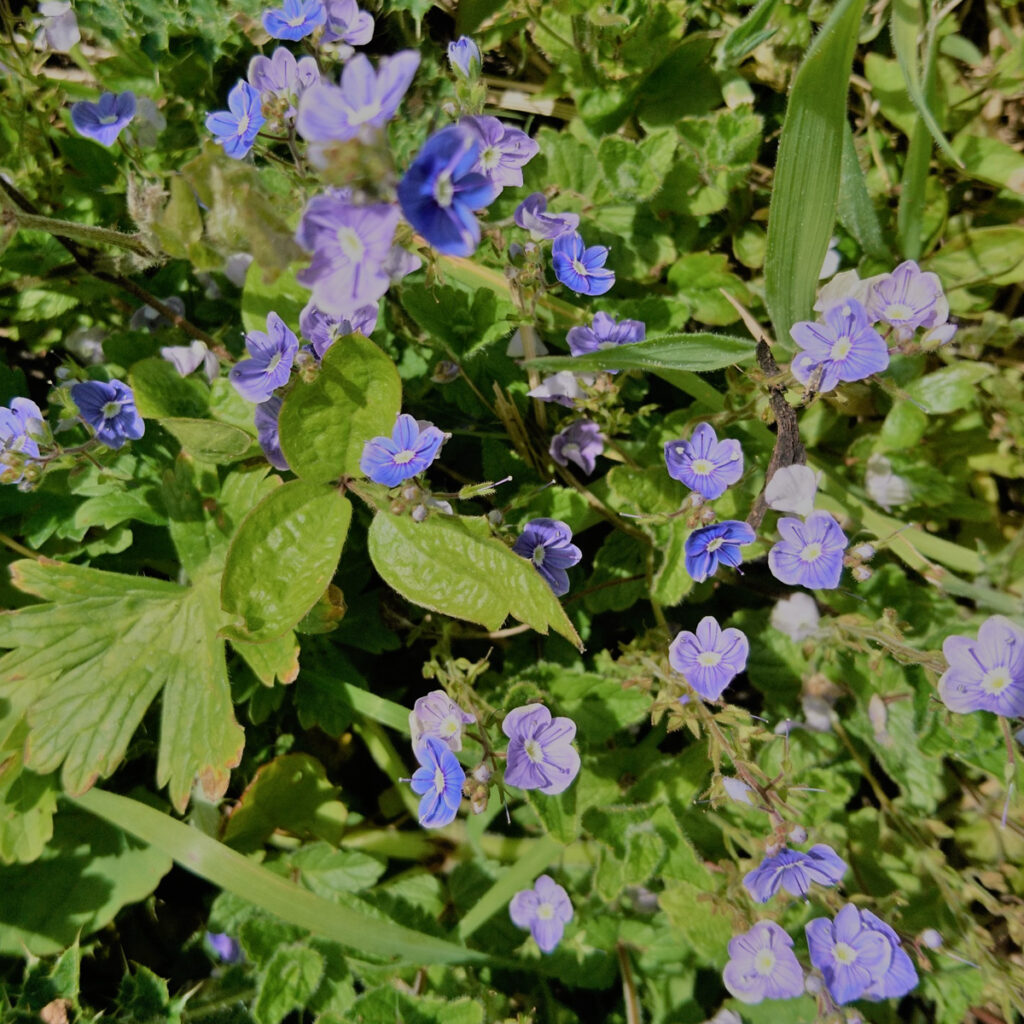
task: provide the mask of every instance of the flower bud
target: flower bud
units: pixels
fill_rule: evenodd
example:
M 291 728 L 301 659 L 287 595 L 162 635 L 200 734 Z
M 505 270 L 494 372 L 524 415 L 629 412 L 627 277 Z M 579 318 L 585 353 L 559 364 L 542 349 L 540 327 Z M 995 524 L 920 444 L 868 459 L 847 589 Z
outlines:
M 853 548 L 851 552 L 854 556 L 863 561 L 870 561 L 876 553 L 875 547 L 869 543 L 863 543 Z
M 799 844 L 804 843 L 808 837 L 807 829 L 800 825 L 793 825 L 790 830 L 789 837 L 791 842 Z
M 423 522 L 427 517 L 428 511 L 425 505 L 420 504 L 413 508 L 411 514 L 411 518 L 416 522 Z
M 873 571 L 869 567 L 862 565 L 852 567 L 851 574 L 856 581 L 862 583 L 867 581 L 873 575 Z
M 472 80 L 478 78 L 481 68 L 482 60 L 478 45 L 466 35 L 448 44 L 447 54 L 451 67 L 467 79 Z
M 919 938 L 920 943 L 929 949 L 936 950 L 943 946 L 943 939 L 940 933 L 934 929 L 926 929 L 921 934 Z
M 472 778 L 477 782 L 483 784 L 489 783 L 492 776 L 491 770 L 486 763 L 481 762 L 472 772 Z

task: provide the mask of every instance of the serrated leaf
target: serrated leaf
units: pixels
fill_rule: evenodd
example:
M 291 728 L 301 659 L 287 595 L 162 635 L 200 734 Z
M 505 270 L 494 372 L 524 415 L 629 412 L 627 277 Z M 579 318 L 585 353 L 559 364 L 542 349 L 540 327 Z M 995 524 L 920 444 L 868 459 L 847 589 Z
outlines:
M 554 594 L 533 566 L 492 535 L 484 518 L 433 516 L 418 524 L 409 517 L 378 513 L 371 524 L 368 541 L 370 556 L 383 580 L 407 599 L 430 610 L 483 625 L 488 630 L 497 630 L 510 614 L 544 635 L 550 627 L 580 648 L 580 638 Z
M 385 860 L 357 850 L 339 850 L 324 841 L 308 844 L 294 854 L 291 859 L 292 866 L 299 871 L 302 882 L 313 892 L 328 899 L 335 899 L 339 893 L 356 893 L 372 887 L 386 870 L 387 864 Z
M 207 794 L 216 800 L 227 788 L 229 772 L 241 755 L 243 735 L 233 715 L 222 642 L 215 633 L 221 620 L 216 576 L 203 577 L 191 587 L 42 560 L 15 562 L 10 569 L 17 588 L 47 601 L 0 616 L 0 646 L 11 649 L 0 661 L 0 692 L 27 715 L 26 766 L 41 773 L 60 769 L 65 790 L 80 794 L 119 767 L 131 738 L 151 702 L 163 691 L 157 784 L 169 785 L 171 801 L 184 810 L 197 774 Z
M 849 78 L 864 0 L 839 0 L 811 45 L 795 77 L 782 130 L 770 208 L 765 268 L 765 297 L 777 340 L 788 344 L 790 326 L 798 321 L 809 319 L 817 282 L 834 224 L 840 179 L 842 146 L 846 125 Z
M 253 1005 L 253 1014 L 258 1024 L 279 1024 L 288 1013 L 305 1005 L 319 986 L 324 968 L 324 959 L 315 949 L 296 943 L 276 950 L 262 975 L 259 993 Z
M 704 372 L 747 363 L 754 359 L 756 346 L 753 340 L 740 337 L 705 333 L 668 335 L 648 339 L 642 342 L 618 346 L 575 357 L 544 356 L 531 361 L 530 364 L 546 370 L 561 370 L 570 369 L 576 372 L 589 372 L 612 369 L 621 370 L 643 370 L 656 373 L 686 371 Z
M 167 417 L 160 420 L 161 425 L 177 439 L 184 450 L 198 460 L 218 465 L 226 464 L 239 460 L 253 445 L 253 437 L 245 431 L 229 424 L 207 419 Z
M 40 855 L 51 838 L 59 788 L 56 779 L 48 775 L 39 775 L 24 768 L 22 751 L 25 729 L 23 721 L 0 749 L 0 863 L 30 863 Z
M 705 895 L 700 888 L 687 881 L 672 881 L 667 883 L 664 891 L 659 895 L 658 900 L 673 929 L 685 939 L 685 946 L 697 952 L 702 962 L 709 962 L 719 967 L 723 966 L 728 958 L 727 953 L 728 942 L 732 938 L 733 930 L 730 918 L 710 900 L 701 898 Z
M 224 842 L 236 849 L 247 853 L 260 848 L 269 836 L 279 829 L 305 839 L 316 837 L 338 843 L 347 813 L 346 808 L 337 799 L 340 790 L 328 781 L 322 764 L 308 754 L 289 754 L 277 758 L 260 768 L 230 815 L 224 830 Z
M 226 636 L 256 642 L 276 639 L 293 628 L 322 596 L 335 572 L 351 519 L 352 504 L 334 488 L 297 479 L 268 494 L 241 523 L 229 549 L 221 586 L 222 607 L 229 615 L 242 617 L 241 627 L 228 626 Z
M 360 475 L 359 462 L 366 442 L 378 435 L 390 435 L 401 407 L 401 382 L 395 365 L 382 350 L 361 335 L 355 334 L 337 340 L 325 354 L 318 376 L 310 383 L 299 381 L 284 399 L 279 418 L 279 431 L 282 450 L 293 472 L 305 480 L 327 483 L 346 474 Z
M 231 639 L 232 645 L 264 686 L 273 686 L 275 681 L 288 685 L 294 682 L 299 675 L 299 659 L 300 649 L 293 631 L 289 630 L 274 640 L 259 643 L 243 641 L 236 638 Z

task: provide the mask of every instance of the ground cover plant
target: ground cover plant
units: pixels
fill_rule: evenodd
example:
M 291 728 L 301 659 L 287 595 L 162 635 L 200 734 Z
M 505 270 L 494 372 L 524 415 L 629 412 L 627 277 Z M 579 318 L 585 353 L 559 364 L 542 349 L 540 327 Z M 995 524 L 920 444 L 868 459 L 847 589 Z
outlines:
M 1024 267 L 1024 24 L 1013 2 L 638 0 L 309 0 L 0 4 L 0 332 L 0 554 L 0 1020 L 476 1024 L 496 1022 L 1012 1022 L 1024 1012 L 1024 545 L 1022 539 Z

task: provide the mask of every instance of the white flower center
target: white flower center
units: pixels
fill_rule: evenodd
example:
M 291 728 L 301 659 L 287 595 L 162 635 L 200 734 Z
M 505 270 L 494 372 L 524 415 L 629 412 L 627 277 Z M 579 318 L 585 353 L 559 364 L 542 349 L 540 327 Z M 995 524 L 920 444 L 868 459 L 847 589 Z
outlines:
M 286 23 L 291 27 L 297 27 L 301 25 L 304 20 L 304 16 L 300 14 L 286 21 Z
M 706 668 L 716 667 L 722 661 L 722 653 L 715 651 L 706 651 L 700 653 L 697 658 L 698 664 Z
M 771 949 L 762 949 L 758 953 L 754 961 L 754 968 L 757 973 L 762 976 L 769 976 L 774 968 L 776 961 L 776 957 L 774 953 Z
M 247 113 L 240 116 L 237 124 L 236 133 L 239 137 L 244 136 L 248 130 L 250 125 L 250 117 Z
M 350 227 L 340 227 L 337 232 L 337 240 L 342 253 L 352 262 L 356 263 L 361 261 L 365 253 L 366 248 L 355 229 Z
M 497 166 L 500 161 L 500 153 L 494 146 L 488 146 L 480 152 L 479 162 L 482 167 L 489 169 Z
M 348 114 L 348 120 L 350 125 L 360 125 L 366 123 L 376 116 L 380 111 L 380 104 L 375 101 L 371 103 L 351 109 Z
M 104 404 L 101 410 L 104 419 L 108 419 L 113 418 L 119 415 L 121 411 L 121 403 L 118 401 L 111 401 Z
M 574 442 L 570 442 L 563 445 L 562 453 L 566 458 L 570 458 L 573 456 L 578 456 L 580 453 L 580 445 Z
M 588 273 L 587 269 L 580 259 L 574 258 L 571 262 L 572 267 L 576 273 L 581 276 L 586 277 Z
M 849 966 L 855 963 L 857 959 L 857 951 L 851 946 L 844 942 L 837 942 L 834 948 L 834 958 L 838 963 Z
M 443 737 L 451 737 L 459 733 L 461 723 L 452 716 L 448 716 L 441 723 L 438 730 L 439 734 Z
M 436 793 L 439 795 L 443 793 L 445 788 L 445 779 L 441 768 L 438 766 L 435 771 L 433 783 Z
M 1012 678 L 1007 667 L 1000 666 L 987 671 L 982 678 L 981 683 L 982 689 L 987 693 L 993 695 L 1001 694 L 1012 683 Z
M 800 558 L 803 562 L 808 563 L 813 562 L 821 556 L 822 552 L 822 545 L 817 542 L 813 542 L 806 545 L 800 553 Z
M 524 751 L 529 759 L 535 763 L 540 763 L 543 759 L 543 750 L 540 744 L 534 739 L 530 739 L 524 742 Z
M 833 344 L 830 351 L 830 359 L 834 361 L 839 361 L 846 358 L 852 347 L 851 339 L 845 335 L 839 337 Z
M 414 459 L 416 454 L 413 450 L 406 449 L 400 451 L 393 456 L 393 462 L 398 465 L 403 465 L 407 464 Z
M 912 315 L 913 311 L 910 307 L 902 303 L 891 303 L 885 307 L 885 320 L 901 320 L 909 318 Z
M 685 456 L 687 450 L 682 446 L 677 445 L 674 450 L 676 455 L 681 456 Z
M 268 374 L 273 372 L 281 362 L 282 358 L 282 354 L 279 352 L 275 352 L 271 357 L 264 372 Z
M 100 124 L 109 125 L 115 123 L 118 118 L 117 112 L 99 117 Z
M 691 468 L 694 473 L 700 476 L 706 476 L 711 474 L 714 469 L 714 465 L 710 460 L 702 458 L 697 458 L 691 464 Z
M 552 904 L 548 902 L 543 902 L 538 905 L 536 912 L 536 917 L 541 920 L 551 920 L 554 916 L 554 908 Z
M 718 550 L 723 545 L 725 541 L 723 537 L 717 537 L 707 544 L 706 551 L 711 552 Z
M 434 192 L 434 197 L 436 201 L 441 207 L 446 208 L 452 205 L 454 194 L 454 188 L 450 176 L 446 175 L 442 175 L 438 179 L 435 185 Z
M 535 565 L 538 566 L 542 565 L 545 557 L 546 551 L 543 544 L 536 545 L 532 556 L 532 560 Z

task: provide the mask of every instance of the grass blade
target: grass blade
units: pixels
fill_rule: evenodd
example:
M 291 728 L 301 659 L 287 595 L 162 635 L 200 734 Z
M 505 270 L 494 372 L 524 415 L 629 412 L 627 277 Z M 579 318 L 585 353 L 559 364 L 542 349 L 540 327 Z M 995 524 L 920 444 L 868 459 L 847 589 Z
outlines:
M 877 213 L 868 192 L 864 174 L 859 162 L 851 128 L 848 123 L 843 136 L 838 214 L 838 219 L 845 229 L 854 237 L 865 253 L 879 260 L 887 261 L 891 254 L 884 240 Z
M 529 365 L 551 370 L 568 370 L 581 373 L 608 370 L 677 371 L 706 372 L 753 361 L 756 350 L 755 342 L 748 338 L 703 333 L 666 335 L 631 344 L 622 345 L 577 356 L 545 356 L 530 360 Z
M 390 957 L 422 967 L 428 964 L 478 962 L 484 959 L 482 954 L 321 898 L 290 882 L 230 848 L 166 814 L 130 798 L 94 788 L 71 802 L 165 853 L 190 872 L 298 926 L 361 952 Z
M 834 223 L 839 189 L 843 135 L 845 131 L 849 81 L 858 28 L 865 0 L 839 0 L 819 34 L 813 41 L 793 83 L 779 147 L 768 225 L 765 271 L 766 300 L 777 342 L 786 344 L 792 323 L 809 317 L 818 278 Z

